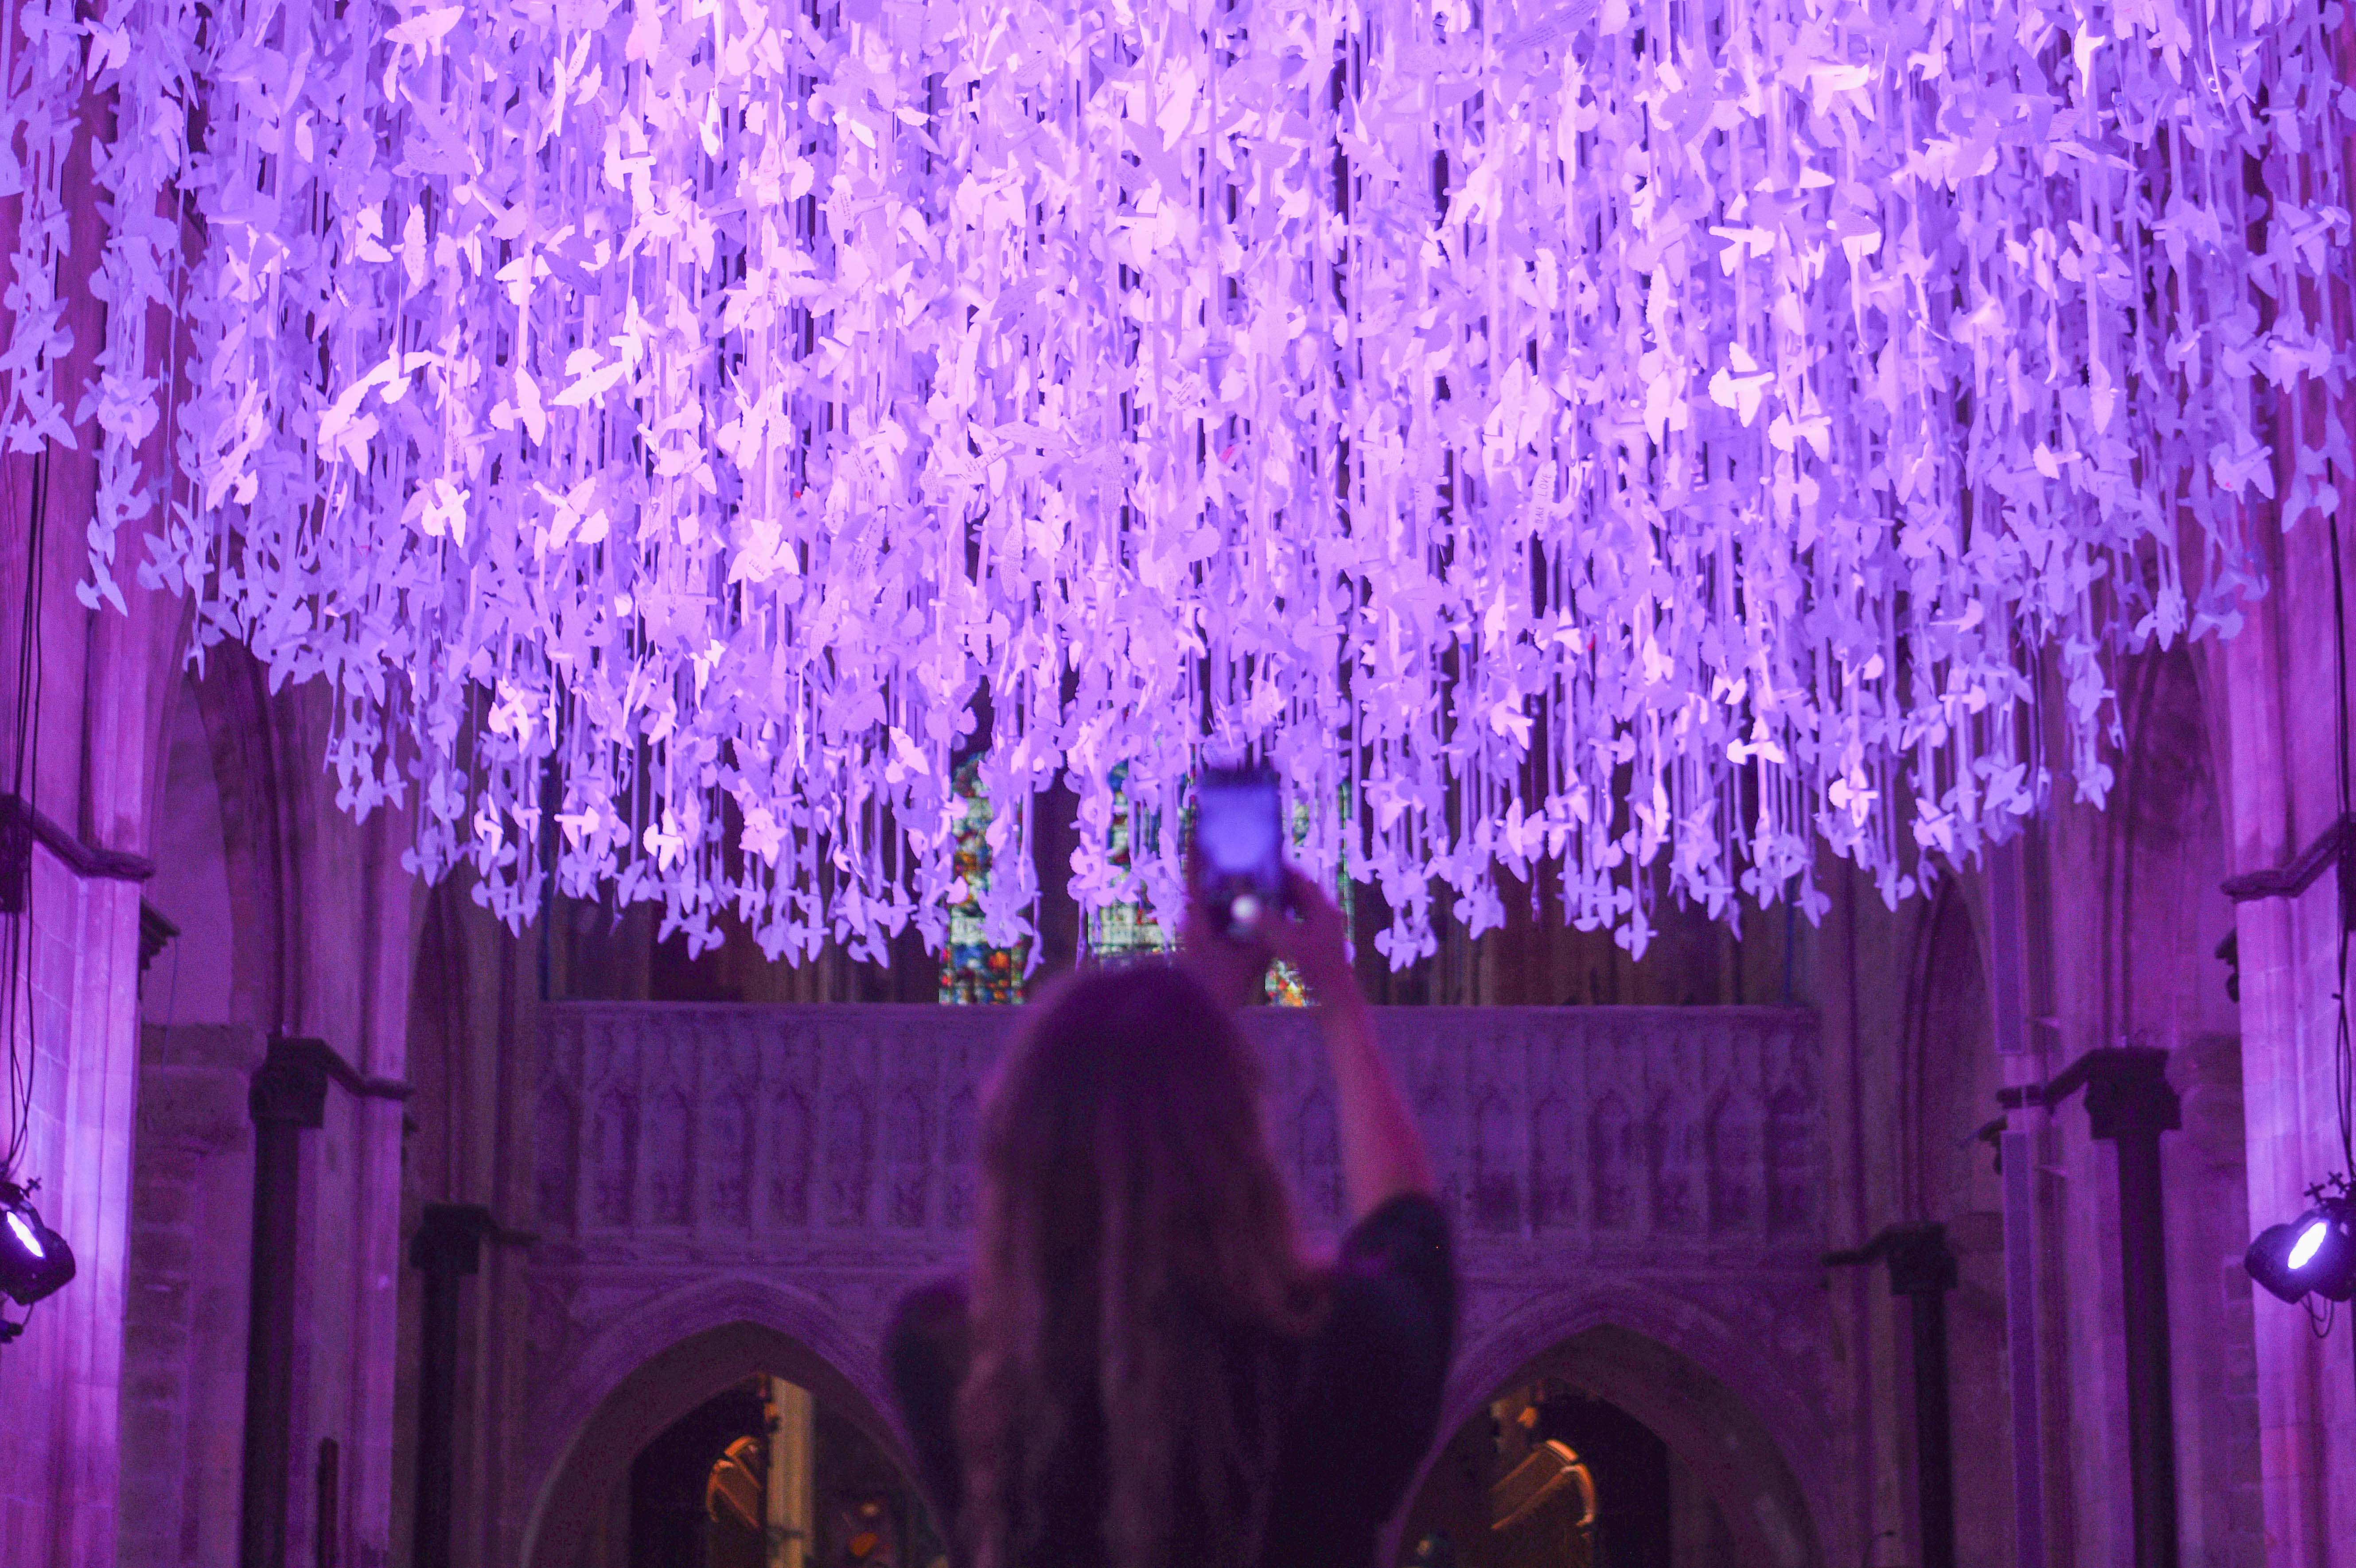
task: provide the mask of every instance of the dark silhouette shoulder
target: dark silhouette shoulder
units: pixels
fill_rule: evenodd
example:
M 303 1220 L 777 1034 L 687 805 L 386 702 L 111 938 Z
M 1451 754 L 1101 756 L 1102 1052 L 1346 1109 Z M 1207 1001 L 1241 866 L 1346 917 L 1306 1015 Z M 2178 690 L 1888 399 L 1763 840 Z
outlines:
M 1261 1561 L 1288 1568 L 1372 1568 L 1379 1530 L 1398 1508 L 1437 1433 L 1454 1336 L 1456 1287 L 1449 1226 L 1436 1201 L 1409 1194 L 1385 1203 L 1347 1232 L 1328 1279 L 1329 1299 L 1321 1325 L 1301 1349 L 1281 1437 Z M 962 1281 L 950 1279 L 920 1286 L 901 1300 L 885 1338 L 886 1368 L 937 1520 L 952 1539 L 964 1498 L 954 1411 L 969 1359 L 968 1295 Z
M 962 1471 L 955 1438 L 955 1405 L 968 1360 L 967 1292 L 961 1279 L 937 1280 L 908 1292 L 896 1307 L 884 1341 L 886 1371 L 914 1450 L 919 1482 L 945 1531 L 949 1531 L 962 1506 Z

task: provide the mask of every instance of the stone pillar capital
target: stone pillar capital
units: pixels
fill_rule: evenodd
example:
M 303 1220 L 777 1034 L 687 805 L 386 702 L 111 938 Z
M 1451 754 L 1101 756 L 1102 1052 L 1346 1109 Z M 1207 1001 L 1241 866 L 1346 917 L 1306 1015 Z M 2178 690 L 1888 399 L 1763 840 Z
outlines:
M 273 1039 L 264 1060 L 252 1076 L 249 1101 L 250 1113 L 256 1124 L 277 1123 L 307 1129 L 322 1127 L 328 1074 L 321 1057 L 327 1049 L 321 1041 L 278 1037 Z
M 169 943 L 180 934 L 180 928 L 143 897 L 140 906 L 138 962 L 140 973 L 144 976 Z
M 422 1222 L 412 1237 L 409 1249 L 410 1265 L 428 1275 L 447 1276 L 477 1274 L 480 1264 L 480 1244 L 485 1236 L 497 1233 L 498 1227 L 487 1209 L 478 1205 L 432 1203 L 424 1206 Z
M 2181 1099 L 2166 1080 L 2167 1051 L 2148 1047 L 2109 1047 L 2086 1051 L 2047 1085 L 2042 1097 L 2050 1106 L 2083 1085 L 2093 1137 L 2114 1141 L 2127 1134 L 2179 1130 L 2181 1124 Z
M 1944 1223 L 1928 1222 L 1893 1226 L 1884 1232 L 1891 1293 L 1896 1296 L 1913 1296 L 1942 1294 L 1956 1287 L 1959 1278 L 1956 1257 L 1947 1241 Z
M 1887 1226 L 1862 1248 L 1826 1254 L 1823 1261 L 1826 1266 L 1867 1266 L 1877 1262 L 1888 1263 L 1891 1295 L 1898 1296 L 1938 1296 L 1954 1288 L 1959 1279 L 1956 1258 L 1946 1239 L 1944 1223 L 1913 1221 Z

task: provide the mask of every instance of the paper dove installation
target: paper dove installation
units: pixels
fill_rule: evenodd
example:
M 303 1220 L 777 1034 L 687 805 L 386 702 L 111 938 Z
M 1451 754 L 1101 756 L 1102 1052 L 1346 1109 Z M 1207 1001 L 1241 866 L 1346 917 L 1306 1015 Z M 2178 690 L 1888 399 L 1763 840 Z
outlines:
M 93 410 L 105 438 L 88 603 L 129 571 L 196 598 L 202 640 L 244 639 L 279 677 L 335 683 L 334 767 L 351 809 L 408 800 L 425 872 L 469 860 L 492 907 L 523 919 L 547 885 L 658 900 L 699 944 L 732 908 L 788 957 L 835 936 L 868 952 L 912 919 L 937 943 L 953 888 L 949 761 L 988 683 L 995 940 L 1021 929 L 1036 888 L 1023 846 L 1033 793 L 1066 769 L 1082 795 L 1081 900 L 1174 896 L 1175 834 L 1117 868 L 1103 852 L 1117 765 L 1142 821 L 1170 816 L 1204 748 L 1266 754 L 1310 805 L 1309 860 L 1383 882 L 1398 923 L 1376 939 L 1396 965 L 1429 949 L 1435 881 L 1476 930 L 1502 918 L 1495 871 L 1560 876 L 1570 917 L 1643 942 L 1653 873 L 1719 912 L 1741 893 L 1806 901 L 1819 837 L 1900 896 L 2031 811 L 2055 777 L 2102 796 L 2120 649 L 2233 626 L 2242 596 L 2264 588 L 2244 511 L 2329 512 L 2349 479 L 2351 30 L 2341 3 L 2203 9 L 2172 0 L 1612 0 L 1514 6 L 1454 0 L 473 1 L 442 8 L 109 0 L 90 21 L 33 5 L 6 65 L 20 225 L 0 390 L 20 450 Z M 112 96 L 95 176 L 112 198 L 98 379 L 59 394 L 61 175 L 76 126 Z

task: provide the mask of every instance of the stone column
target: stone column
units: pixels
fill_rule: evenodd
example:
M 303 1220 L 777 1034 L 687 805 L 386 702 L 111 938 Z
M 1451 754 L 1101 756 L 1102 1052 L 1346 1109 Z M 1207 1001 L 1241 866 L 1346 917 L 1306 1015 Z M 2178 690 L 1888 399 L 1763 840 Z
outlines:
M 415 1467 L 412 1561 L 416 1568 L 447 1568 L 451 1562 L 456 1366 L 459 1335 L 458 1308 L 461 1278 L 479 1273 L 481 1238 L 496 1230 L 488 1211 L 477 1205 L 426 1204 L 423 1220 L 409 1246 L 409 1263 L 423 1275 Z
M 2002 1195 L 2007 1383 L 2011 1412 L 2014 1568 L 2045 1568 L 2047 1560 L 2042 1380 L 2038 1331 L 2036 1203 L 2036 1135 L 2007 1117 L 1996 1141 Z M 2033 1007 L 2024 834 L 1987 850 L 1987 914 L 1993 1040 L 2007 1085 L 2016 1090 L 2041 1077 L 2041 1055 L 2029 1025 Z
M 16 1019 L 38 1061 L 28 1112 L 29 1139 L 14 1179 L 41 1184 L 37 1201 L 45 1220 L 73 1249 L 78 1268 L 71 1283 L 36 1309 L 32 1328 L 0 1352 L 0 1562 L 20 1542 L 46 1568 L 112 1568 L 117 1553 L 123 1328 L 129 1298 L 129 1214 L 138 1074 L 136 881 L 153 869 L 139 857 L 92 848 L 12 795 L 0 794 L 0 923 L 14 924 L 23 944 Z M 7 553 L 20 541 L 0 539 L 0 574 Z M 70 792 L 52 786 L 50 800 L 71 800 Z M 69 699 L 62 710 L 79 715 L 80 702 Z
M 253 1075 L 249 1103 L 255 1127 L 255 1179 L 240 1543 L 240 1568 L 286 1568 L 297 1259 L 297 1225 L 301 1168 L 301 1132 L 323 1125 L 327 1073 L 315 1054 L 284 1039 L 273 1040 L 264 1061 Z
M 2046 1085 L 2041 1097 L 2050 1107 L 2083 1086 L 2093 1136 L 2114 1144 L 2117 1168 L 2122 1296 L 2136 1564 L 2140 1568 L 2179 1568 L 2179 1548 L 2159 1134 L 2181 1127 L 2180 1101 L 2165 1078 L 2167 1052 L 2152 1048 L 2114 1047 L 2088 1051 Z
M 1931 1223 L 1893 1228 L 1888 1253 L 1891 1293 L 1908 1299 L 1912 1346 L 1920 1553 L 1923 1568 L 1955 1568 L 1954 1498 L 1946 1296 L 1958 1284 L 1958 1268 L 1942 1224 Z
M 1942 1223 L 1916 1222 L 1889 1226 L 1863 1248 L 1826 1255 L 1827 1266 L 1862 1265 L 1887 1259 L 1891 1295 L 1908 1299 L 1912 1336 L 1919 1560 L 1923 1568 L 1955 1568 L 1954 1498 L 1949 1360 L 1944 1296 L 1959 1283 L 1957 1264 Z
M 242 1405 L 250 1235 L 237 1233 L 236 1221 L 251 1218 L 252 1163 L 249 1091 L 267 1047 L 262 1031 L 232 1025 L 147 1026 L 143 1032 L 129 1266 L 132 1287 L 124 1322 L 120 1522 L 115 1568 L 178 1568 L 185 1563 L 226 1563 L 235 1560 L 239 1485 L 238 1454 L 220 1452 L 215 1435 L 234 1429 Z

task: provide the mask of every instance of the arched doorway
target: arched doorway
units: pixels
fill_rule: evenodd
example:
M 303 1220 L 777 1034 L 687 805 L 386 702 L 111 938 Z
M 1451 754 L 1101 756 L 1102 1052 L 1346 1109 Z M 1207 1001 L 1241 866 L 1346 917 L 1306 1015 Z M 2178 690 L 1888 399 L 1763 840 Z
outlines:
M 713 1396 L 673 1423 L 642 1449 L 629 1466 L 626 1534 L 617 1561 L 630 1568 L 935 1568 L 946 1552 L 926 1505 L 895 1459 L 847 1416 L 787 1379 L 758 1372 Z M 592 1543 L 592 1563 L 617 1563 L 610 1539 Z
M 1798 1479 L 1762 1421 L 1735 1390 L 1677 1351 L 1633 1330 L 1609 1324 L 1587 1328 L 1530 1359 L 1463 1414 L 1424 1474 L 1405 1517 L 1398 1562 L 1420 1568 L 1815 1568 L 1824 1558 Z M 1581 1476 L 1558 1475 L 1575 1463 Z
M 804 1552 L 750 1557 L 762 1567 L 819 1568 L 932 1568 L 940 1552 L 894 1431 L 866 1391 L 799 1340 L 766 1324 L 739 1319 L 694 1333 L 651 1356 L 613 1386 L 570 1444 L 534 1509 L 523 1559 L 530 1568 L 746 1568 L 744 1552 L 776 1521 L 803 1530 Z M 778 1466 L 778 1496 L 769 1496 L 771 1465 Z

